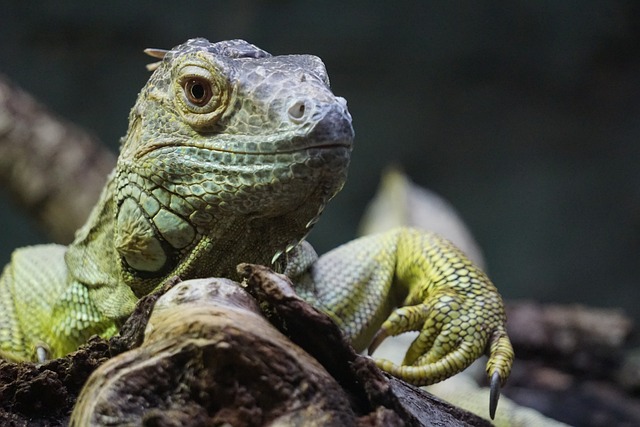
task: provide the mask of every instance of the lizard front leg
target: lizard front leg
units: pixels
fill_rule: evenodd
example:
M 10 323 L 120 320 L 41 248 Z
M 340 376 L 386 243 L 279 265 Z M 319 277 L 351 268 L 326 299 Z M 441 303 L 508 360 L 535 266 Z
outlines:
M 78 282 L 69 279 L 64 257 L 67 247 L 52 244 L 27 247 L 16 250 L 12 256 L 11 263 L 6 266 L 0 280 L 0 358 L 16 361 L 43 361 L 49 358 L 60 357 L 74 350 L 94 334 L 112 335 L 117 331 L 113 322 L 103 316 L 98 312 L 89 296 L 87 288 Z
M 383 360 L 377 360 L 378 366 L 392 374 L 416 385 L 428 385 L 445 379 L 463 370 L 484 353 L 488 354 L 487 372 L 492 384 L 491 413 L 495 411 L 499 389 L 509 375 L 514 356 L 505 328 L 506 317 L 502 300 L 497 290 L 485 274 L 448 241 L 434 234 L 410 228 L 398 228 L 388 232 L 364 237 L 348 243 L 322 256 L 299 278 L 297 291 L 305 298 L 327 312 L 342 328 L 359 350 L 371 343 L 371 351 L 386 337 L 409 331 L 421 331 L 409 348 L 402 365 Z

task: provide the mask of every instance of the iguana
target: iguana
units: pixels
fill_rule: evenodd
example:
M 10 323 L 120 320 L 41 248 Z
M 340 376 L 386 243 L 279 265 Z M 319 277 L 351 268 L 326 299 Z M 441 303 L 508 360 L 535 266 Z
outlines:
M 133 107 L 116 166 L 86 224 L 79 229 L 71 246 L 41 245 L 15 250 L 0 279 L 0 357 L 16 361 L 40 361 L 70 353 L 95 333 L 104 337 L 114 335 L 141 297 L 159 288 L 170 276 L 186 279 L 214 276 L 236 278 L 236 266 L 241 262 L 269 265 L 291 277 L 300 295 L 329 314 L 341 327 L 357 349 L 375 348 L 385 337 L 416 329 L 422 332 L 408 350 L 402 367 L 380 359 L 378 366 L 414 384 L 424 385 L 442 380 L 464 369 L 484 352 L 489 355 L 487 370 L 494 392 L 494 409 L 499 387 L 509 375 L 514 353 L 505 330 L 504 304 L 494 285 L 464 254 L 438 235 L 405 227 L 355 240 L 319 257 L 305 239 L 327 203 L 342 187 L 347 175 L 354 133 L 345 100 L 332 94 L 325 66 L 319 58 L 309 55 L 274 56 L 242 39 L 213 43 L 198 37 L 167 51 L 152 48 L 148 53 L 160 60 Z

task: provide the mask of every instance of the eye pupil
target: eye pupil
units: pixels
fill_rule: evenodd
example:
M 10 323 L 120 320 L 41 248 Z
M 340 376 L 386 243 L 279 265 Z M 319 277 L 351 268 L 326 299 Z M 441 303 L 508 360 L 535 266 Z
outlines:
M 207 104 L 212 97 L 212 91 L 210 83 L 208 81 L 201 79 L 191 79 L 186 81 L 184 85 L 184 89 L 185 95 L 188 101 L 198 106 L 203 106 Z
M 195 99 L 202 99 L 205 95 L 205 91 L 204 87 L 200 84 L 194 84 L 190 89 L 192 97 Z

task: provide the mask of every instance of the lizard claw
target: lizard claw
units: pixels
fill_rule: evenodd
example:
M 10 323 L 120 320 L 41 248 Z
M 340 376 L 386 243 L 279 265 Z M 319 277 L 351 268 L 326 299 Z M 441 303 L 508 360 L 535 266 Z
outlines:
M 489 408 L 490 416 L 493 421 L 497 407 L 497 406 L 500 395 L 501 379 L 499 374 L 496 370 L 491 376 L 490 385 L 490 395 Z
M 368 348 L 368 355 L 372 355 L 379 346 L 389 335 L 388 333 L 384 328 L 380 328 L 376 333 L 373 338 Z
M 40 344 L 42 345 L 37 345 L 35 349 L 38 362 L 39 363 L 44 363 L 48 360 L 49 352 L 48 348 L 46 345 Z
M 500 394 L 501 387 L 509 376 L 512 364 L 515 356 L 509 339 L 503 326 L 499 326 L 493 333 L 489 342 L 489 357 L 486 368 L 488 376 L 490 377 L 490 398 L 489 407 L 491 419 L 494 418 Z

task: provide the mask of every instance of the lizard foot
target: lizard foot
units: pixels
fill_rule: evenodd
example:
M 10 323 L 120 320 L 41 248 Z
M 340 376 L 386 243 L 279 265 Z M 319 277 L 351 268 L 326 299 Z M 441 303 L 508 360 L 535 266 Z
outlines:
M 470 299 L 449 291 L 444 291 L 420 304 L 398 308 L 388 318 L 374 337 L 369 349 L 370 355 L 386 337 L 398 335 L 404 332 L 420 330 L 420 334 L 410 346 L 401 365 L 382 359 L 375 360 L 378 366 L 389 373 L 415 385 L 422 386 L 439 382 L 463 370 L 484 353 L 488 353 L 487 373 L 491 382 L 490 405 L 490 414 L 493 419 L 496 409 L 501 387 L 509 375 L 514 356 L 512 348 L 504 328 L 504 319 L 501 302 L 498 309 L 493 310 L 491 298 L 485 299 L 476 295 Z

